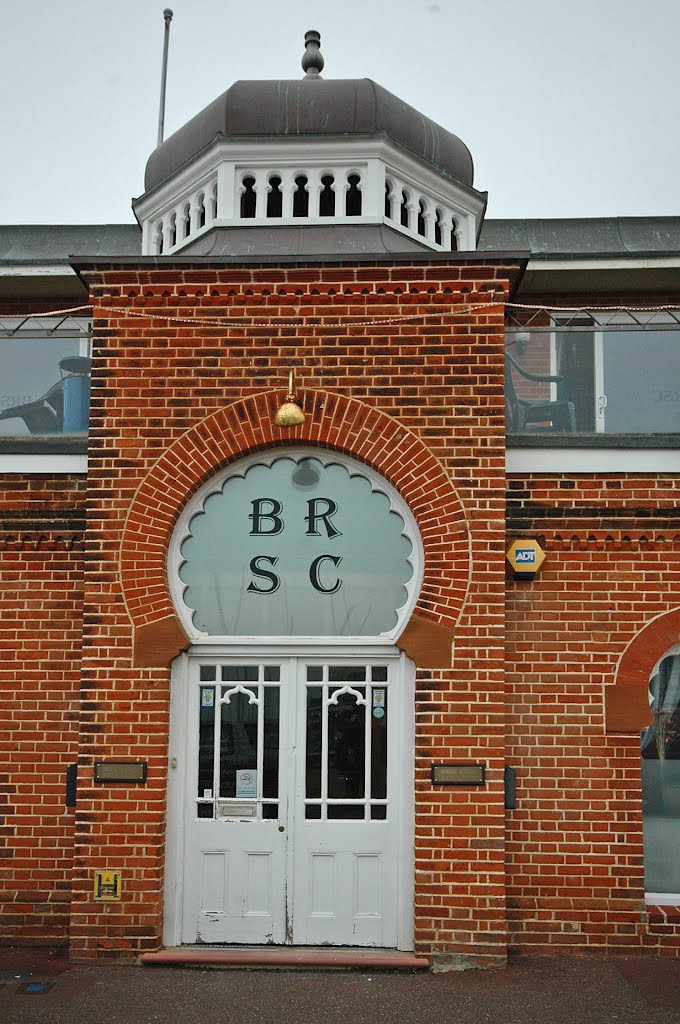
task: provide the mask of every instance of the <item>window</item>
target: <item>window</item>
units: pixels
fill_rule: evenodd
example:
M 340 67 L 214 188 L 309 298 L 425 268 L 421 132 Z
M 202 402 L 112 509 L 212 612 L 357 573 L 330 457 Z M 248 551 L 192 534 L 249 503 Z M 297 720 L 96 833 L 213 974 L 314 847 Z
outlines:
M 648 894 L 680 897 L 680 859 L 677 852 L 680 847 L 680 645 L 676 645 L 660 661 L 652 672 L 649 685 L 653 723 L 641 735 L 645 886 Z
M 91 359 L 89 323 L 71 318 L 0 318 L 0 437 L 18 437 L 86 434 L 88 427 Z
M 602 324 L 586 318 L 572 318 L 568 321 L 547 323 L 543 329 L 510 330 L 506 337 L 506 409 L 509 434 L 680 434 L 680 321 L 677 314 L 670 314 L 665 318 L 659 314 L 617 313 Z
M 171 547 L 171 583 L 177 609 L 190 634 L 201 637 L 260 636 L 390 637 L 399 634 L 419 589 L 421 558 L 417 530 L 407 507 L 387 483 L 356 462 L 326 451 L 312 449 L 295 454 L 275 452 L 249 457 L 217 475 L 193 496 L 178 522 Z

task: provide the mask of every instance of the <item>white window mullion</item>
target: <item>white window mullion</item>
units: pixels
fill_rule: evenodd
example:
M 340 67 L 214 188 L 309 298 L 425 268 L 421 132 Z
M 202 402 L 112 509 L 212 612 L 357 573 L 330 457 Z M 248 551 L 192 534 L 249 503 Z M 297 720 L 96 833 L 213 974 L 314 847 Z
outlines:
M 321 744 L 321 782 L 322 820 L 327 820 L 328 780 L 328 716 L 329 712 L 328 703 L 329 692 L 328 675 L 328 666 L 324 664 L 323 671 L 323 676 L 321 710 L 322 733 Z
M 364 820 L 370 819 L 370 799 L 372 788 L 371 768 L 372 764 L 371 751 L 371 731 L 372 709 L 372 684 L 369 682 L 371 675 L 370 667 L 366 666 L 366 679 L 365 692 L 366 696 L 365 715 L 365 766 L 364 789 Z
M 220 778 L 221 725 L 221 715 L 222 705 L 220 700 L 221 694 L 220 680 L 221 674 L 221 667 L 218 665 L 216 669 L 215 691 L 214 706 L 215 704 L 214 720 L 214 743 L 213 784 L 213 800 L 217 800 L 220 796 L 219 788 Z

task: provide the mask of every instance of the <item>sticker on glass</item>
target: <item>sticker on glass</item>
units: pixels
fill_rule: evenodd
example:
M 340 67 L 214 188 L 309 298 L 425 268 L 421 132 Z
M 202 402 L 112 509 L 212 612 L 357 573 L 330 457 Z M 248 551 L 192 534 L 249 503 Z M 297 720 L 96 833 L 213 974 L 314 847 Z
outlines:
M 214 689 L 210 688 L 211 689 L 201 689 L 201 707 L 214 707 Z
M 373 717 L 377 719 L 383 718 L 385 714 L 385 710 L 382 706 L 377 706 L 373 708 Z
M 257 798 L 257 770 L 236 770 L 236 799 Z
M 373 689 L 373 694 L 372 701 L 373 707 L 377 707 L 381 706 L 384 707 L 385 703 L 385 689 L 379 688 L 381 689 Z

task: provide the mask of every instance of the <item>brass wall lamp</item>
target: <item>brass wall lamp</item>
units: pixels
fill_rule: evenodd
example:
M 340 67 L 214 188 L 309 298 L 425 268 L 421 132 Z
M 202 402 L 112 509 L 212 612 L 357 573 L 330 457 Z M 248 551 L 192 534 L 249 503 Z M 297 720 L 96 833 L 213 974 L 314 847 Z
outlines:
M 292 370 L 289 375 L 289 384 L 288 391 L 285 402 L 281 405 L 276 414 L 274 420 L 275 425 L 282 427 L 290 427 L 300 425 L 305 421 L 306 417 L 297 400 L 294 384 L 294 373 Z

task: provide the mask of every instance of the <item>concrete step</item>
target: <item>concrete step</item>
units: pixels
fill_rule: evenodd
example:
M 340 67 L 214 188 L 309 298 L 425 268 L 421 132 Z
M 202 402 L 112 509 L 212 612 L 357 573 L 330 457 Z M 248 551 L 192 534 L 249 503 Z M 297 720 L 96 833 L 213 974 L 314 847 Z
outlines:
M 427 958 L 412 953 L 385 949 L 315 947 L 228 947 L 186 946 L 165 949 L 141 955 L 141 964 L 149 966 L 176 966 L 209 968 L 314 969 L 414 970 L 425 970 L 430 966 Z

